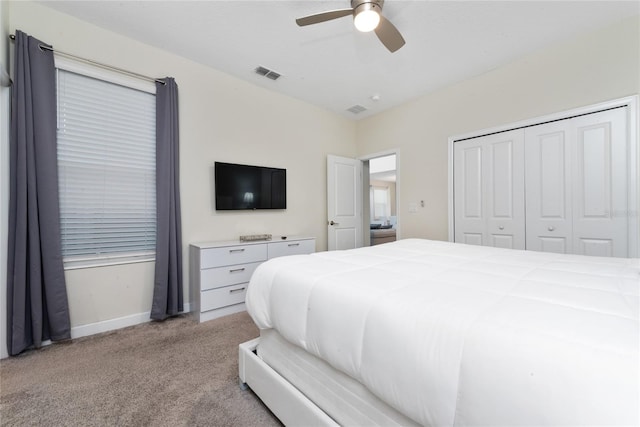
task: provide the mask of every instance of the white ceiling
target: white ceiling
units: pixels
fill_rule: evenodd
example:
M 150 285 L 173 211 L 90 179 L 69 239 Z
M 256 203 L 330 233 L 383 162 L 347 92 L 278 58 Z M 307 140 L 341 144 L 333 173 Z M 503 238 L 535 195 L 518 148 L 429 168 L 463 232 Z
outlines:
M 595 30 L 640 13 L 640 1 L 424 1 L 386 0 L 383 13 L 403 34 L 407 44 L 395 53 L 388 52 L 373 33 L 358 33 L 349 17 L 305 27 L 294 24 L 297 17 L 350 6 L 348 0 L 259 1 L 212 1 L 43 1 L 45 5 L 107 29 L 172 52 L 255 84 L 308 102 L 353 119 L 367 117 L 450 84 L 481 74 L 553 43 Z M 259 65 L 283 74 L 276 82 L 253 73 Z M 356 115 L 345 110 L 355 105 L 364 106 L 368 110 Z

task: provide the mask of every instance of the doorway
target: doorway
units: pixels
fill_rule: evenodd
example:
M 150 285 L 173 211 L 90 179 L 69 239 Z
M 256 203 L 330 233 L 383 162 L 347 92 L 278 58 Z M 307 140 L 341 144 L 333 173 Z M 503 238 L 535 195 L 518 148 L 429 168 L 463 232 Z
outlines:
M 327 229 L 328 233 L 327 246 L 328 250 L 344 250 L 394 241 L 400 238 L 400 224 L 398 220 L 399 180 L 399 156 L 396 149 L 384 152 L 361 157 L 357 159 L 331 155 L 327 155 Z
M 397 211 L 397 155 L 393 153 L 364 160 L 365 165 L 364 170 L 368 172 L 368 180 L 365 184 L 363 194 L 365 198 L 365 210 L 364 219 L 369 225 L 369 232 L 365 234 L 365 244 L 370 246 L 395 241 L 397 237 L 398 222 Z

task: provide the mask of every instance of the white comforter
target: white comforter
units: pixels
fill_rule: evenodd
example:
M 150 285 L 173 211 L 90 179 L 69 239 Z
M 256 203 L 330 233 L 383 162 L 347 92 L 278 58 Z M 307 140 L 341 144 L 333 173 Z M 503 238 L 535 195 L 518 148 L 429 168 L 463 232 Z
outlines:
M 276 258 L 261 265 L 254 273 L 246 296 L 247 309 L 260 329 L 276 328 L 282 336 L 356 379 L 384 401 L 422 425 L 639 425 L 639 307 L 640 259 L 597 258 L 500 249 L 415 239 L 409 239 L 361 249 Z

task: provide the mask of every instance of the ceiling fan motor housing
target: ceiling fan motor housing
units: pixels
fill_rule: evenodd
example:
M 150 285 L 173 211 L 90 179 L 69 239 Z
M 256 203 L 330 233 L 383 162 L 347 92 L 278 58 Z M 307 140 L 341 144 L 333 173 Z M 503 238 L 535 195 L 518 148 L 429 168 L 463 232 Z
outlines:
M 351 0 L 351 6 L 353 10 L 354 17 L 362 11 L 367 10 L 371 10 L 375 11 L 380 14 L 381 13 L 384 0 Z

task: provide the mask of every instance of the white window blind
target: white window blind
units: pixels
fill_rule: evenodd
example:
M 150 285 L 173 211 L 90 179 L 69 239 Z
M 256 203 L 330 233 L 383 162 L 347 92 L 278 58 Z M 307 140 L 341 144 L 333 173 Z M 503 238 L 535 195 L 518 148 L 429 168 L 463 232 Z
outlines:
M 62 252 L 66 267 L 125 262 L 152 259 L 155 253 L 156 226 L 155 173 L 155 95 L 60 69 L 58 73 L 58 155 Z
M 387 220 L 390 215 L 390 193 L 388 187 L 371 187 L 371 196 L 372 204 L 373 220 L 379 220 L 387 218 Z

